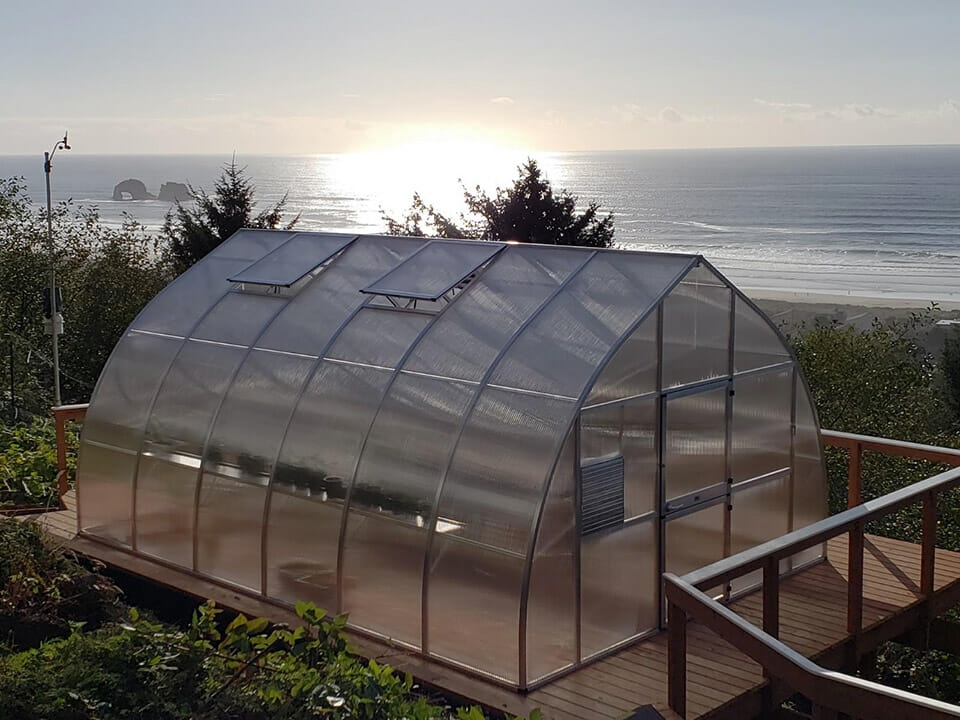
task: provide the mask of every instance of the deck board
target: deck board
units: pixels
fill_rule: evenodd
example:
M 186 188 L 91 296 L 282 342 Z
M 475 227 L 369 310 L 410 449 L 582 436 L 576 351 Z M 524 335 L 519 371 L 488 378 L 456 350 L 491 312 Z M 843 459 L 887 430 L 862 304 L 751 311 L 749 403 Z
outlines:
M 350 633 L 351 645 L 362 655 L 383 660 L 411 673 L 426 687 L 442 690 L 458 699 L 521 716 L 539 707 L 547 720 L 616 720 L 641 705 L 652 704 L 669 720 L 680 720 L 666 705 L 666 633 L 660 633 L 522 695 L 369 637 Z M 780 581 L 780 638 L 799 652 L 814 658 L 846 640 L 847 540 L 842 535 L 828 542 L 826 561 Z M 688 632 L 688 717 L 738 717 L 743 712 L 737 704 L 754 695 L 764 682 L 761 667 L 702 626 L 691 623 Z M 293 612 L 263 599 L 76 535 L 76 501 L 73 491 L 65 499 L 67 510 L 20 517 L 38 523 L 78 551 L 111 565 L 250 614 L 263 615 L 282 622 L 297 622 Z M 920 545 L 869 535 L 865 539 L 863 628 L 877 627 L 919 599 Z M 955 588 L 960 580 L 960 553 L 937 549 L 934 587 L 939 591 Z M 754 591 L 734 601 L 731 606 L 752 623 L 761 625 L 762 597 Z

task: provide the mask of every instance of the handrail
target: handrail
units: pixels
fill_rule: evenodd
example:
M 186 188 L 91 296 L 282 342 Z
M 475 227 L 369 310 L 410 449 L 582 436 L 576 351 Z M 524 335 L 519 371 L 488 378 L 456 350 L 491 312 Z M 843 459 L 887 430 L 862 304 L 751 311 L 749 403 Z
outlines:
M 864 528 L 866 524 L 919 500 L 923 502 L 920 593 L 926 605 L 922 617 L 930 621 L 930 601 L 933 595 L 937 516 L 936 499 L 940 493 L 960 486 L 960 450 L 833 431 L 821 431 L 826 443 L 850 450 L 848 476 L 858 484 L 855 493 L 851 487 L 850 509 L 680 577 L 668 572 L 663 575 L 668 614 L 668 698 L 671 709 L 683 716 L 686 708 L 686 623 L 688 616 L 698 620 L 761 665 L 767 677 L 778 680 L 809 697 L 824 718 L 844 711 L 856 717 L 941 718 L 960 718 L 960 708 L 823 668 L 779 641 L 779 561 L 848 532 L 847 633 L 856 640 L 862 631 L 863 617 Z M 860 462 L 863 449 L 958 466 L 868 502 L 860 503 Z M 702 592 L 761 568 L 763 572 L 762 628 L 756 627 L 719 602 Z M 764 708 L 770 709 L 771 693 L 765 693 Z M 855 643 L 851 660 L 857 660 Z
M 782 559 L 847 532 L 856 523 L 867 523 L 891 513 L 920 499 L 926 494 L 943 492 L 960 485 L 960 466 L 905 487 L 759 545 L 747 550 L 686 574 L 683 579 L 699 589 L 709 588 L 741 576 L 764 565 L 768 558 Z
M 727 607 L 714 600 L 685 580 L 671 573 L 664 573 L 668 601 L 677 605 L 690 617 L 711 627 L 724 639 L 759 664 L 773 676 L 782 680 L 793 689 L 811 698 L 829 697 L 831 708 L 855 717 L 891 717 L 907 720 L 931 720 L 960 717 L 960 707 L 838 672 L 825 669 L 749 622 Z

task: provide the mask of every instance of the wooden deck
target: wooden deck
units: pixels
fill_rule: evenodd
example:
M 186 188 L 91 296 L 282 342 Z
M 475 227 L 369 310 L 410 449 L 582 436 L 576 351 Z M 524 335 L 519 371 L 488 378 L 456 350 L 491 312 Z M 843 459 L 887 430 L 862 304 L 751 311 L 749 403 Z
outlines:
M 464 700 L 521 716 L 538 707 L 545 717 L 558 720 L 622 718 L 641 705 L 653 705 L 666 718 L 679 718 L 667 708 L 666 633 L 661 633 L 527 694 L 515 693 L 378 641 L 352 633 L 351 642 L 359 654 L 387 662 L 414 675 L 424 686 L 436 688 Z M 835 663 L 848 639 L 846 631 L 847 583 L 847 544 L 845 535 L 828 542 L 828 560 L 783 580 L 780 589 L 780 638 L 797 651 L 826 664 Z M 688 631 L 688 681 L 687 700 L 689 717 L 746 718 L 756 713 L 764 680 L 759 665 L 701 626 L 692 623 Z M 902 634 L 905 614 L 920 599 L 920 545 L 867 535 L 864 568 L 864 630 L 858 650 L 865 653 L 882 640 Z M 252 615 L 261 615 L 283 622 L 296 622 L 297 618 L 289 609 L 77 535 L 75 501 L 72 491 L 66 498 L 67 510 L 20 518 L 38 522 L 73 549 L 110 565 Z M 960 553 L 936 550 L 935 583 L 936 593 L 952 596 L 960 592 Z M 754 592 L 732 603 L 732 608 L 759 627 L 762 613 L 760 593 Z

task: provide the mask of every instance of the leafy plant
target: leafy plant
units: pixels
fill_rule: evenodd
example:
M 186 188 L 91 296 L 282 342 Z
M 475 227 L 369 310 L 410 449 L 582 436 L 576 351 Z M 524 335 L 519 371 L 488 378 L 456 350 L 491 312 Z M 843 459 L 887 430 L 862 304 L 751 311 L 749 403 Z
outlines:
M 32 422 L 8 426 L 0 425 L 0 506 L 52 506 L 58 503 L 58 479 L 56 437 L 53 420 L 37 417 Z M 66 437 L 68 448 L 67 459 L 68 475 L 73 478 L 76 463 L 77 433 L 73 427 L 67 426 Z

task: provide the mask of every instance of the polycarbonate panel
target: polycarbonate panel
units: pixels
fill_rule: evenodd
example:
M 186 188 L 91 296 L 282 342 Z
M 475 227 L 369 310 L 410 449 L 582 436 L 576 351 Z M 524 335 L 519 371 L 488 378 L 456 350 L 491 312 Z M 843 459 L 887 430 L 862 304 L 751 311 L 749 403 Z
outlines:
M 663 387 L 669 388 L 729 374 L 730 317 L 732 293 L 711 271 L 702 266 L 688 272 L 683 281 L 665 298 L 663 306 Z
M 668 503 L 673 499 L 726 481 L 725 450 L 727 384 L 717 388 L 678 397 L 668 397 L 666 406 L 664 452 L 664 500 Z
M 544 397 L 485 388 L 468 421 L 443 485 L 438 515 L 447 522 L 448 531 L 436 534 L 429 564 L 430 572 L 428 599 L 430 650 L 443 656 L 458 659 L 481 669 L 509 679 L 516 677 L 517 637 L 520 585 L 534 514 L 543 496 L 546 475 L 560 450 L 576 407 L 573 403 Z M 463 644 L 463 619 L 469 616 L 474 636 L 486 638 L 483 643 Z M 512 452 L 504 452 L 503 437 L 511 438 Z
M 86 415 L 82 435 L 84 440 L 98 442 L 136 452 L 139 448 L 153 397 L 162 378 L 183 342 L 178 339 L 129 331 L 120 341 L 112 353 L 99 381 Z
M 576 545 L 579 541 L 575 512 L 576 493 L 575 480 L 575 436 L 572 431 L 566 441 L 553 474 L 541 514 L 532 563 L 527 608 L 527 682 L 533 682 L 576 661 L 576 598 L 577 586 Z
M 322 500 L 322 492 L 309 497 L 277 491 L 275 487 L 271 494 L 267 533 L 267 595 L 294 604 L 299 601 L 310 601 L 332 614 L 336 614 L 336 574 L 337 548 L 342 511 L 342 501 L 332 499 Z M 310 492 L 308 487 L 300 492 Z
M 141 457 L 137 475 L 137 499 L 136 516 L 137 550 L 187 568 L 193 568 L 193 530 L 196 486 L 200 459 L 187 456 L 180 456 L 170 460 L 147 455 Z
M 600 253 L 593 257 L 568 285 L 524 331 L 509 350 L 490 380 L 491 385 L 532 390 L 577 398 L 614 344 L 631 326 L 652 309 L 659 296 L 689 263 L 689 257 L 639 256 Z
M 198 506 L 197 571 L 257 591 L 261 585 L 260 543 L 266 487 L 249 484 L 221 474 L 204 471 Z
M 85 532 L 126 544 L 130 544 L 133 497 L 132 492 L 136 461 L 151 402 L 159 382 L 181 344 L 181 340 L 130 331 L 123 337 L 114 350 L 101 376 L 87 412 L 83 430 L 78 465 L 79 522 Z
M 319 366 L 298 403 L 283 443 L 273 481 L 267 544 L 268 594 L 291 602 L 302 598 L 295 593 L 309 586 L 310 598 L 332 613 L 337 611 L 335 577 L 343 503 L 361 445 L 391 376 L 391 372 L 363 366 L 325 363 Z
M 195 494 L 204 443 L 215 413 L 229 384 L 245 353 L 241 348 L 188 340 L 174 361 L 159 391 L 147 426 L 136 486 L 137 538 L 138 549 L 187 567 L 192 567 Z
M 734 380 L 732 428 L 732 476 L 735 483 L 770 473 L 790 466 L 792 388 L 793 384 L 793 367 L 782 370 L 756 374 Z
M 184 336 L 194 327 L 197 322 L 233 285 L 225 278 L 250 262 L 243 259 L 208 257 L 194 265 L 165 288 L 144 308 L 131 325 L 133 329 Z
M 655 509 L 658 480 L 657 435 L 659 399 L 653 396 L 583 411 L 581 415 L 581 465 L 619 455 L 624 458 L 624 500 L 625 520 Z
M 235 373 L 246 353 L 244 348 L 187 340 L 170 367 L 157 394 L 145 433 L 144 450 L 146 454 L 168 457 L 174 455 L 187 455 L 199 460 L 215 413 Z
M 690 514 L 666 520 L 664 525 L 665 541 L 665 570 L 681 576 L 687 573 L 722 559 L 724 551 L 724 524 L 725 502 L 718 502 L 708 507 Z
M 794 451 L 793 530 L 799 529 L 827 517 L 827 485 L 819 438 L 819 430 L 809 396 L 806 392 L 804 385 L 798 377 L 796 400 L 796 430 L 794 440 Z
M 658 525 L 655 516 L 647 520 L 627 525 L 617 530 L 587 536 L 581 540 L 581 645 L 583 658 L 588 657 L 626 639 L 656 627 L 658 623 Z
M 114 449 L 82 441 L 80 447 L 78 478 L 78 525 L 83 532 L 127 545 L 131 544 L 132 530 L 131 516 L 132 508 L 131 481 L 135 471 L 136 455 L 134 451 Z
M 288 287 L 327 261 L 354 239 L 355 236 L 331 235 L 316 233 L 305 233 L 294 235 L 285 243 L 253 264 L 232 276 L 230 280 L 236 282 Z
M 191 338 L 249 346 L 256 338 L 265 326 L 286 303 L 285 299 L 269 295 L 234 292 L 228 292 L 203 319 L 191 334 Z
M 522 556 L 460 540 L 447 534 L 437 534 L 433 547 L 433 558 L 428 601 L 429 653 L 491 674 L 509 682 L 517 682 L 519 654 L 518 644 L 520 595 L 525 562 Z
M 504 346 L 519 328 L 550 296 L 569 274 L 584 262 L 584 252 L 522 245 L 501 254 L 472 282 L 449 308 L 436 319 L 430 330 L 418 344 L 404 366 L 405 370 L 475 381 L 479 381 Z
M 342 323 L 358 307 L 368 299 L 359 289 L 383 274 L 426 242 L 420 239 L 392 238 L 388 241 L 382 238 L 361 237 L 351 245 L 292 299 L 284 310 L 257 341 L 258 347 L 315 355 L 321 353 Z
M 438 487 L 457 436 L 460 421 L 474 395 L 476 387 L 413 375 L 400 375 L 394 382 L 369 434 L 354 480 L 344 548 L 344 610 L 355 624 L 420 646 L 421 587 L 426 538 Z M 378 588 L 390 588 L 389 594 L 381 594 Z
M 657 391 L 658 350 L 657 345 L 657 313 L 651 313 L 620 347 L 606 364 L 594 384 L 586 401 L 588 406 Z
M 730 543 L 732 555 L 751 548 L 785 534 L 789 531 L 790 474 L 789 470 L 770 479 L 748 484 L 739 488 L 734 486 L 731 497 L 731 532 Z M 731 581 L 732 592 L 737 593 L 760 584 L 762 579 L 762 571 L 756 571 Z
M 430 321 L 432 317 L 422 314 L 372 308 L 362 308 L 342 331 L 326 355 L 329 358 L 358 362 L 383 367 L 394 368 L 421 331 Z
M 260 258 L 271 252 L 291 238 L 296 233 L 289 231 L 254 229 L 240 229 L 212 250 L 204 259 L 211 258 L 226 258 L 246 260 L 247 264 Z
M 246 358 L 225 398 L 206 448 L 198 509 L 198 534 L 197 569 L 255 589 L 261 588 L 259 575 L 263 503 L 265 490 L 291 408 L 312 366 L 312 361 L 302 357 L 253 349 Z M 228 512 L 221 503 L 245 508 L 243 517 L 234 526 L 226 523 Z M 256 567 L 256 573 L 240 568 L 242 564 Z M 255 518 L 253 509 L 259 504 L 261 518 Z
M 737 372 L 763 367 L 791 360 L 790 353 L 783 341 L 773 329 L 767 320 L 740 298 L 735 297 L 734 366 Z
M 417 253 L 382 277 L 363 289 L 364 293 L 435 300 L 463 281 L 504 247 L 501 243 L 481 243 L 453 240 L 434 240 Z

